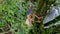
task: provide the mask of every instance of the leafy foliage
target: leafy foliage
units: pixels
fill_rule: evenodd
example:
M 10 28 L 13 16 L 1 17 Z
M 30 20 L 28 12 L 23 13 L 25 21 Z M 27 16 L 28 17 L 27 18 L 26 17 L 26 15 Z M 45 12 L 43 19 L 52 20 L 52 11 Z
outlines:
M 27 12 L 29 6 L 27 5 L 29 5 L 29 1 L 27 0 L 0 0 L 0 33 L 1 33 L 5 34 L 7 31 L 7 34 L 11 33 L 16 34 L 36 34 L 37 32 L 38 31 L 35 32 L 35 29 L 37 28 L 33 28 L 37 26 L 28 27 L 25 23 L 27 15 L 28 15 Z M 60 32 L 58 28 L 60 28 L 60 27 L 52 27 L 54 26 L 50 27 L 48 30 L 48 28 L 43 30 L 46 32 L 44 33 L 49 34 L 47 33 L 51 34 L 54 34 L 56 31 L 56 34 L 60 34 Z M 37 2 L 35 1 L 37 0 L 33 1 L 33 8 L 34 14 L 37 9 L 39 3 L 37 3 L 38 1 Z M 42 11 L 47 10 L 46 9 L 46 8 L 47 7 L 43 6 L 44 8 L 42 8 Z M 59 2 L 57 2 L 58 1 L 60 0 L 58 0 L 56 1 L 56 5 L 57 4 L 59 4 Z M 32 25 L 37 25 L 35 23 Z M 46 5 L 45 3 L 44 5 Z M 32 28 L 32 32 L 31 31 Z M 34 33 L 32 33 L 33 31 Z M 49 4 L 49 3 L 48 2 L 48 4 Z M 33 17 L 33 19 L 34 19 L 34 18 Z M 54 20 L 53 19 L 53 21 L 54 21 Z M 51 25 L 51 24 L 50 23 L 50 25 Z M 44 9 L 44 10 L 43 10 L 43 9 Z
M 15 34 L 28 34 L 29 31 L 31 28 L 27 27 L 27 25 L 25 24 L 25 21 L 26 21 L 26 16 L 27 16 L 27 9 L 28 9 L 29 0 L 28 2 L 26 2 L 24 0 L 5 0 L 1 3 L 1 5 L 0 5 L 0 28 L 4 28 L 8 24 L 8 27 L 6 27 L 7 28 L 9 27 L 9 31 L 11 31 L 12 33 L 15 33 Z M 35 10 L 35 7 L 33 8 L 34 9 L 33 11 Z M 3 31 L 3 33 L 7 31 Z M 36 3 L 35 3 L 36 4 Z M 35 5 L 34 5 L 35 6 Z M 3 30 L 3 29 L 2 29 Z

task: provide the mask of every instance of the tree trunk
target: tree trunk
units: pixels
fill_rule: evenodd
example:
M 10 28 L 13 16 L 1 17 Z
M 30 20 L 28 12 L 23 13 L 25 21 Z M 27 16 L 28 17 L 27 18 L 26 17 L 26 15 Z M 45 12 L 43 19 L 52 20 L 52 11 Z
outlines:
M 40 21 L 42 22 L 39 23 L 35 21 L 39 21 L 38 20 L 38 18 L 36 16 L 34 22 L 35 26 L 34 24 L 34 29 L 35 33 L 33 34 L 45 34 L 44 31 L 44 29 L 43 20 L 46 14 L 47 10 L 47 8 L 48 10 L 50 6 L 53 2 L 54 4 L 54 0 L 38 0 L 38 8 L 35 14 L 36 15 L 39 17 L 43 17 L 43 18 L 39 20 Z

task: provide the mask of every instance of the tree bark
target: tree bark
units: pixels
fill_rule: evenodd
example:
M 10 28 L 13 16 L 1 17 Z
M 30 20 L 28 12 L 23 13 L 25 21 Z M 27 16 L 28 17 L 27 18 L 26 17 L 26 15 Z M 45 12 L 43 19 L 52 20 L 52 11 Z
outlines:
M 39 20 L 40 21 L 42 22 L 39 23 L 35 21 L 39 21 L 38 20 L 38 18 L 36 16 L 34 22 L 35 26 L 34 24 L 34 29 L 35 33 L 33 34 L 45 34 L 44 29 L 44 27 L 43 20 L 46 15 L 47 9 L 49 9 L 49 7 L 50 7 L 53 2 L 54 4 L 54 0 L 38 0 L 38 8 L 35 14 L 36 15 L 39 17 L 43 17 L 43 18 Z

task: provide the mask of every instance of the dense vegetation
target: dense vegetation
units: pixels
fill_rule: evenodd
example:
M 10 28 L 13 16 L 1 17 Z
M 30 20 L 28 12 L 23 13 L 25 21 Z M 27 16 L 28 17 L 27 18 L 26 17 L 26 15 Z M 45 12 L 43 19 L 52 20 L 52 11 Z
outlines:
M 33 6 L 33 10 L 34 14 L 35 14 L 40 17 L 43 17 L 43 19 L 39 20 L 42 22 L 40 23 L 35 22 L 38 20 L 34 15 L 33 18 L 34 22 L 33 22 L 31 27 L 29 27 L 25 24 L 27 16 L 28 15 L 27 12 L 29 6 L 27 5 L 29 5 L 29 1 L 27 0 L 0 0 L 0 33 L 3 34 L 60 34 L 60 28 L 59 30 L 60 27 L 58 26 L 51 25 L 54 24 L 56 21 L 57 23 L 60 19 L 59 17 L 60 17 L 60 16 L 56 17 L 55 19 L 49 22 L 47 23 L 49 24 L 43 24 L 43 20 L 47 14 L 47 10 L 49 10 L 49 9 L 53 3 L 55 7 L 56 6 L 60 4 L 60 0 L 55 0 L 57 1 L 53 0 L 32 0 Z M 44 28 L 45 26 L 43 25 L 52 26 L 49 28 Z

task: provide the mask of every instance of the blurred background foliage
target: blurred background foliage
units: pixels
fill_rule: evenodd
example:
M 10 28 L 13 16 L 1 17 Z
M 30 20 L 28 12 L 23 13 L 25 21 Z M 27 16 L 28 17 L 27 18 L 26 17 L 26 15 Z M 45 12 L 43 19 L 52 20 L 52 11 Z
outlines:
M 8 31 L 9 31 L 14 34 L 28 34 L 30 29 L 30 28 L 27 27 L 25 23 L 27 14 L 28 4 L 29 6 L 29 1 L 26 2 L 25 0 L 0 0 L 1 1 L 0 4 L 0 29 L 2 32 L 3 33 L 7 32 Z M 37 6 L 37 4 L 38 3 L 34 2 L 34 6 L 33 11 L 35 11 Z M 9 34 L 9 33 L 10 32 L 6 33 Z M 8 25 L 7 26 L 7 24 L 8 24 Z M 5 29 L 6 29 L 6 30 L 5 31 Z
M 26 19 L 28 14 L 27 13 L 29 2 L 28 0 L 0 0 L 0 33 L 3 34 L 36 34 L 37 32 L 33 31 L 35 30 L 34 27 L 35 26 L 29 27 L 25 24 Z M 60 34 L 60 27 L 59 26 L 55 26 L 53 25 L 50 23 L 48 23 L 47 26 L 52 26 L 49 28 L 45 28 L 44 30 L 45 32 L 43 33 L 48 34 Z M 36 1 L 38 0 L 33 0 L 33 11 L 35 14 L 38 7 L 39 1 L 40 0 Z M 60 0 L 56 0 L 54 4 L 56 6 L 60 4 Z M 54 20 L 50 21 L 51 23 L 52 21 L 54 25 L 54 23 L 56 21 L 57 23 L 58 19 L 60 20 L 58 17 L 57 21 L 55 18 L 55 21 Z M 32 28 L 33 32 L 33 33 L 31 31 Z M 43 10 L 42 9 L 42 11 L 43 11 Z M 34 18 L 33 17 L 33 19 L 34 19 Z M 35 25 L 35 24 L 34 23 L 34 25 Z M 39 34 L 40 34 L 40 33 L 39 32 Z

